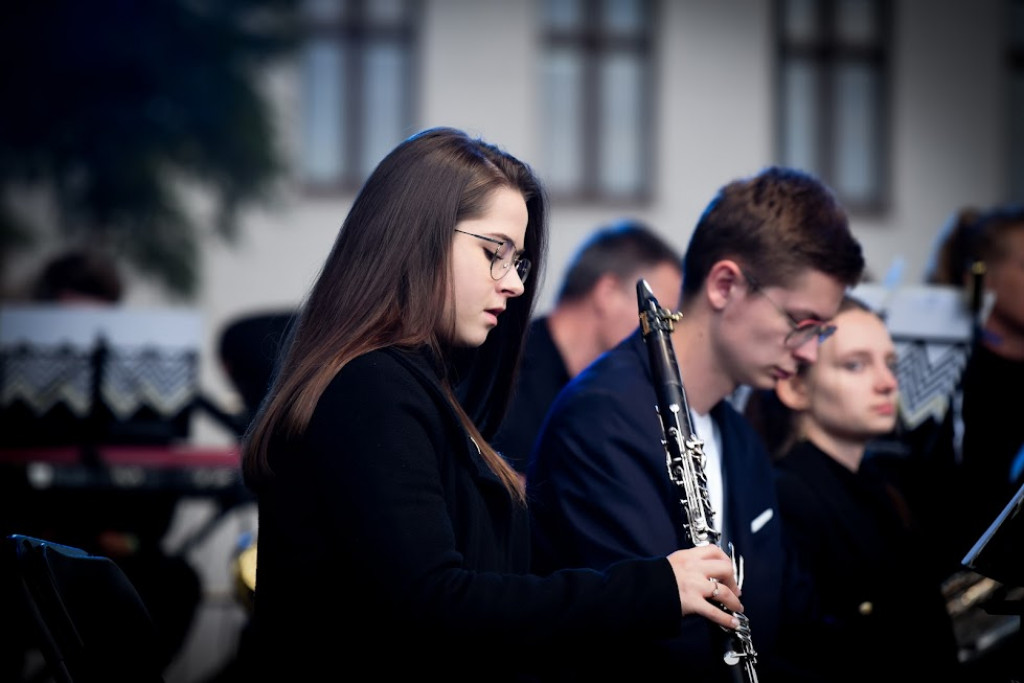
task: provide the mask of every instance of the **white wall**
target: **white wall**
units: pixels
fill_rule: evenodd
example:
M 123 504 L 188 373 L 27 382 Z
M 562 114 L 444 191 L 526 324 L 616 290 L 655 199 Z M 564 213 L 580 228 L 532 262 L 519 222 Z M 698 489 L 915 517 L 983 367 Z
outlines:
M 896 20 L 899 39 L 895 56 L 893 169 L 895 177 L 893 210 L 884 222 L 857 222 L 858 234 L 865 246 L 871 266 L 878 273 L 895 253 L 907 257 L 907 281 L 920 281 L 935 234 L 956 210 L 967 205 L 988 205 L 999 201 L 1002 195 L 1003 138 L 1000 120 L 1003 98 L 1001 74 L 1000 36 L 1002 3 L 998 0 L 971 2 L 943 0 L 936 2 L 900 2 Z
M 852 225 L 865 250 L 870 273 L 881 278 L 896 257 L 905 259 L 904 282 L 919 282 L 936 232 L 956 209 L 967 204 L 991 205 L 1002 198 L 1004 154 L 999 40 L 1002 0 L 903 0 L 896 3 L 892 125 L 893 204 L 882 218 L 853 217 Z M 648 221 L 682 250 L 700 213 L 719 186 L 737 176 L 752 173 L 772 161 L 773 108 L 771 82 L 773 53 L 767 0 L 668 0 L 662 4 L 658 25 L 658 91 L 656 125 L 656 188 L 652 204 L 640 208 L 552 205 L 549 265 L 538 306 L 548 308 L 571 252 L 592 228 L 628 213 Z M 538 126 L 536 6 L 531 0 L 427 0 L 419 72 L 421 83 L 418 127 L 450 124 L 494 142 L 535 166 L 541 158 Z M 214 399 L 230 404 L 234 397 L 215 356 L 217 338 L 224 325 L 239 314 L 297 306 L 316 275 L 348 208 L 352 196 L 312 200 L 302 197 L 288 181 L 282 183 L 280 200 L 271 208 L 250 211 L 236 245 L 210 240 L 202 257 L 203 289 L 196 303 L 204 316 L 206 345 L 201 361 L 201 384 Z M 277 104 L 285 148 L 295 149 L 298 103 L 296 71 L 281 67 L 267 74 L 267 86 Z M 52 243 L 0 275 L 7 290 L 30 275 Z M 167 300 L 153 284 L 141 280 L 132 287 L 128 305 L 155 305 Z M 231 437 L 200 419 L 195 439 L 203 443 L 227 443 Z

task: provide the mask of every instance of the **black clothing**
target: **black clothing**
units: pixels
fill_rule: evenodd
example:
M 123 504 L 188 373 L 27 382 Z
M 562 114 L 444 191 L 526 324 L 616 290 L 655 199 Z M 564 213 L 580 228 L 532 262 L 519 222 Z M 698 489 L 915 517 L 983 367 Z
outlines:
M 961 480 L 969 500 L 963 511 L 965 515 L 966 552 L 996 518 L 1024 482 L 1020 459 L 1024 457 L 1024 416 L 1019 391 L 1024 385 L 1024 361 L 1006 359 L 980 344 L 973 349 L 963 375 L 963 416 L 964 432 Z M 1010 387 L 1009 395 L 998 387 Z
M 549 656 L 585 656 L 586 648 L 639 638 L 663 637 L 677 633 L 681 622 L 678 592 L 670 565 L 664 558 L 623 562 L 605 572 L 569 570 L 542 577 L 527 574 L 530 559 L 527 516 L 487 466 L 444 395 L 435 364 L 427 354 L 388 348 L 364 354 L 345 365 L 322 393 L 305 433 L 288 441 L 279 435 L 269 458 L 273 474 L 256 484 L 259 504 L 259 559 L 254 611 L 255 655 L 261 659 L 257 669 L 266 680 L 302 680 L 328 671 L 333 679 L 372 670 L 374 679 L 524 681 L 523 671 L 550 666 Z
M 598 569 L 625 558 L 663 555 L 692 545 L 678 487 L 669 479 L 649 355 L 639 328 L 570 381 L 553 404 L 529 463 L 527 487 L 533 525 L 534 570 L 542 573 L 562 567 L 588 566 Z M 725 490 L 722 528 L 745 564 L 742 602 L 750 621 L 752 642 L 758 653 L 759 680 L 795 683 L 807 674 L 795 668 L 789 635 L 804 622 L 813 606 L 807 600 L 807 580 L 784 547 L 769 457 L 753 427 L 724 399 L 710 411 L 722 434 L 721 459 Z M 722 630 L 702 617 L 686 617 L 680 637 L 635 649 L 619 647 L 595 653 L 583 663 L 597 673 L 627 661 L 637 679 L 649 679 L 662 674 L 695 681 L 730 681 L 734 670 L 722 663 Z
M 525 473 L 529 456 L 536 438 L 540 431 L 549 408 L 560 391 L 570 380 L 569 372 L 549 330 L 546 316 L 537 318 L 531 322 L 526 339 L 517 386 L 508 411 L 498 432 L 492 440 L 492 444 L 518 472 Z
M 814 580 L 822 621 L 804 647 L 808 657 L 816 659 L 815 668 L 834 673 L 831 680 L 837 683 L 872 680 L 959 680 L 956 640 L 939 585 L 925 569 L 932 560 L 909 524 L 895 491 L 866 460 L 856 474 L 806 440 L 795 445 L 776 465 L 776 480 L 785 536 Z
M 1024 421 L 1019 397 L 1012 393 L 1007 396 L 1001 387 L 1024 387 L 1024 361 L 1008 360 L 977 342 L 972 348 L 957 393 L 950 397 L 950 406 L 942 423 L 928 422 L 905 436 L 910 457 L 890 463 L 934 546 L 942 552 L 941 576 L 945 577 L 962 570 L 962 559 L 996 518 L 1024 482 Z

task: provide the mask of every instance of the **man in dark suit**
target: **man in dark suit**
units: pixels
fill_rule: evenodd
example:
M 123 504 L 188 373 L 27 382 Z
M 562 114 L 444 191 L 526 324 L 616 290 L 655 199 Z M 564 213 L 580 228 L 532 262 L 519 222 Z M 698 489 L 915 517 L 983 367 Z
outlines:
M 846 214 L 827 187 L 803 172 L 775 167 L 725 185 L 702 214 L 685 254 L 680 319 L 671 335 L 696 434 L 705 444 L 707 491 L 723 544 L 731 542 L 744 561 L 745 579 L 742 595 L 762 682 L 800 679 L 805 673 L 784 656 L 785 624 L 808 609 L 806 586 L 785 553 L 769 456 L 755 430 L 726 400 L 741 384 L 764 389 L 816 359 L 819 345 L 833 329 L 827 322 L 837 310 L 846 288 L 858 282 L 865 264 L 860 247 L 850 232 Z M 565 566 L 603 567 L 618 559 L 655 554 L 691 544 L 678 487 L 669 479 L 648 353 L 639 330 L 572 380 L 554 402 L 527 469 L 528 496 L 534 516 L 536 569 L 542 572 Z M 676 674 L 692 680 L 725 681 L 734 673 L 723 661 L 724 633 L 696 620 L 685 620 L 683 636 L 642 652 L 624 650 L 596 654 L 586 663 L 601 671 L 625 661 L 636 674 Z

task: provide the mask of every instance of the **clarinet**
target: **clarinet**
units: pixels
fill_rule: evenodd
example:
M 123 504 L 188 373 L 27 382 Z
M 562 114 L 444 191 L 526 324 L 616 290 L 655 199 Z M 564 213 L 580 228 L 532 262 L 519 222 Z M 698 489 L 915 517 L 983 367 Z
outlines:
M 648 350 L 657 398 L 656 408 L 661 422 L 669 479 L 682 491 L 680 500 L 685 516 L 684 524 L 695 547 L 711 544 L 720 545 L 721 534 L 713 525 L 714 510 L 711 505 L 704 468 L 703 442 L 694 433 L 684 387 L 682 383 L 670 334 L 682 314 L 670 312 L 660 307 L 647 282 L 642 278 L 636 283 L 641 331 Z M 740 622 L 737 629 L 722 628 L 731 634 L 729 646 L 724 656 L 724 662 L 730 666 L 742 665 L 742 680 L 748 683 L 758 683 L 755 667 L 757 655 L 752 643 L 748 619 L 745 615 L 733 612 L 722 604 L 717 604 L 722 610 L 733 615 Z M 737 585 L 742 585 L 743 573 L 742 557 L 737 559 L 731 542 L 729 546 Z

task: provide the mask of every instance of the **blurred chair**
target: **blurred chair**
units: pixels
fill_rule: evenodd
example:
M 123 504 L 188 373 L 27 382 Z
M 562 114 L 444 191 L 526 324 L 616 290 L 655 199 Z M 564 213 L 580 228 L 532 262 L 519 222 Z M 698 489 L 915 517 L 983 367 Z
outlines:
M 239 434 L 243 433 L 258 409 L 271 384 L 279 356 L 286 345 L 292 327 L 299 315 L 293 310 L 246 313 L 229 322 L 220 333 L 218 352 L 224 371 L 243 401 L 244 412 Z
M 4 595 L 11 597 L 0 619 L 14 619 L 20 614 L 25 644 L 38 648 L 42 654 L 49 674 L 56 683 L 163 683 L 162 670 L 164 658 L 155 624 L 134 586 L 117 564 L 107 557 L 92 555 L 81 549 L 19 534 L 4 537 L 0 554 L 0 575 L 4 582 Z

